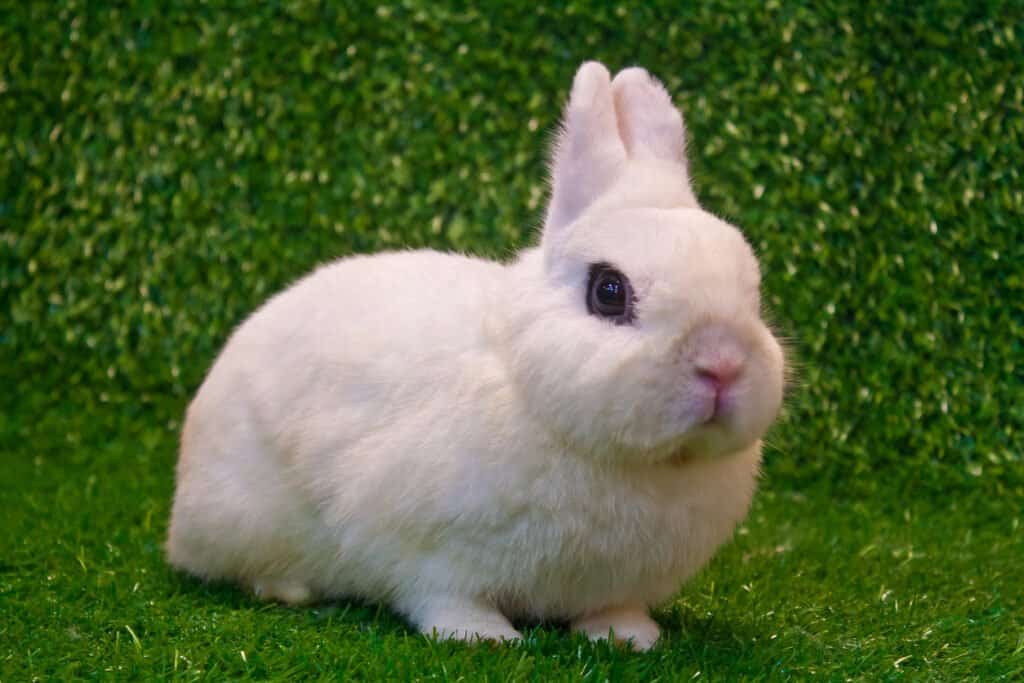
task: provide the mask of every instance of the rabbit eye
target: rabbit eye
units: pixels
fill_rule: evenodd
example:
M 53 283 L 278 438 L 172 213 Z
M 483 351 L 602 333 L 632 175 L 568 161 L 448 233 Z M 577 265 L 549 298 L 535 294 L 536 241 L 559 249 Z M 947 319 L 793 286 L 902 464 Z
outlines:
M 587 304 L 589 312 L 600 317 L 606 318 L 617 324 L 626 324 L 633 321 L 633 293 L 628 278 L 616 269 L 606 264 L 596 264 L 591 266 L 587 291 Z

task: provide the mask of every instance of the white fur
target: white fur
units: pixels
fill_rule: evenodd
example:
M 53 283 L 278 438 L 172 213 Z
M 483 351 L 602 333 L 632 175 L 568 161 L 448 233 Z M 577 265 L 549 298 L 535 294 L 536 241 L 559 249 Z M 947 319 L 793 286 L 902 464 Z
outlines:
M 507 265 L 427 250 L 352 257 L 324 266 L 259 308 L 232 336 L 187 411 L 167 550 L 172 564 L 203 578 L 237 580 L 264 597 L 293 603 L 351 595 L 390 604 L 425 632 L 448 637 L 507 639 L 519 637 L 509 618 L 564 618 L 592 637 L 614 636 L 646 650 L 659 635 L 646 610 L 672 596 L 727 538 L 748 509 L 758 474 L 761 438 L 782 400 L 783 352 L 759 317 L 759 274 L 753 252 L 736 229 L 698 208 L 685 170 L 683 121 L 662 87 L 641 69 L 626 69 L 612 81 L 603 65 L 586 63 L 576 77 L 553 162 L 553 193 L 541 245 Z M 638 311 L 635 324 L 616 326 L 587 312 L 585 300 L 589 264 L 611 262 L 632 280 Z M 704 424 L 713 394 L 695 377 L 699 365 L 724 358 L 743 365 L 725 420 Z

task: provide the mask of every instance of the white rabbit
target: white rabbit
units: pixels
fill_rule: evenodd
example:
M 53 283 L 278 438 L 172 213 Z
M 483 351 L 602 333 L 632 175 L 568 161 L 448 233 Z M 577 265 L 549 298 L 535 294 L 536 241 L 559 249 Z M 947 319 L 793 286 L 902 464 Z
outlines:
M 784 352 L 760 317 L 759 270 L 754 253 L 737 229 L 699 208 L 687 177 L 683 121 L 664 88 L 641 68 L 625 69 L 612 80 L 605 66 L 589 61 L 577 72 L 552 163 L 552 195 L 541 242 L 506 264 L 425 250 L 346 258 L 320 268 L 262 306 L 234 332 L 189 408 L 183 433 L 167 550 L 171 564 L 205 579 L 238 581 L 262 597 L 295 604 L 347 595 L 387 603 L 427 634 L 466 639 L 518 639 L 510 619 L 564 619 L 593 638 L 613 637 L 647 650 L 660 634 L 647 609 L 673 596 L 725 540 L 748 510 L 758 477 L 761 437 L 777 414 L 783 392 Z

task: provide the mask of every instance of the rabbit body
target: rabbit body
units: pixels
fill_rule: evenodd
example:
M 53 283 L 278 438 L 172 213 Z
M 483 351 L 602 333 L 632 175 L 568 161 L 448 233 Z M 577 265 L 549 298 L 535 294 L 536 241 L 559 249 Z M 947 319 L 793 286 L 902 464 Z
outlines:
M 294 603 L 347 596 L 388 603 L 427 633 L 466 638 L 515 638 L 509 618 L 566 619 L 594 637 L 618 636 L 646 649 L 659 635 L 646 610 L 670 597 L 732 533 L 752 502 L 760 459 L 760 435 L 774 417 L 781 394 L 782 351 L 758 318 L 756 260 L 738 231 L 697 208 L 683 164 L 643 154 L 644 131 L 660 123 L 629 112 L 630 97 L 653 99 L 663 111 L 666 96 L 644 72 L 630 70 L 619 93 L 602 66 L 590 63 L 578 73 L 554 170 L 555 188 L 542 243 L 504 264 L 425 250 L 346 258 L 320 268 L 259 308 L 231 337 L 189 408 L 182 438 L 168 548 L 170 563 L 202 578 L 235 580 L 266 597 Z M 583 288 L 595 262 L 612 258 L 631 277 L 638 310 L 634 324 L 614 324 L 587 313 Z M 600 159 L 574 158 L 573 130 L 608 137 L 608 106 L 620 119 L 610 155 L 630 154 L 604 176 Z M 636 226 L 632 241 L 616 234 L 624 223 Z M 669 124 L 650 146 L 677 134 Z M 721 368 L 743 367 L 727 377 Z

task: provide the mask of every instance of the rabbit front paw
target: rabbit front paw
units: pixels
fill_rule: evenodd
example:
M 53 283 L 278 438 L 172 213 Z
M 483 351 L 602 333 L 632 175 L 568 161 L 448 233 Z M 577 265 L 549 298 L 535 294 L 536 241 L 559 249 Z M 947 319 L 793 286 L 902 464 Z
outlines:
M 412 613 L 412 617 L 422 633 L 430 637 L 476 642 L 483 641 L 513 642 L 521 640 L 522 636 L 502 613 L 493 607 L 482 602 L 448 596 L 425 601 Z
M 646 651 L 652 648 L 660 636 L 660 628 L 648 614 L 644 606 L 626 606 L 606 609 L 590 614 L 573 623 L 573 630 L 584 633 L 592 640 L 600 640 L 612 638 L 618 643 L 628 644 L 637 651 Z
M 273 578 L 266 577 L 252 582 L 251 587 L 254 594 L 262 600 L 279 602 L 288 605 L 298 606 L 307 605 L 314 601 L 314 595 L 311 589 L 304 583 L 297 580 Z

